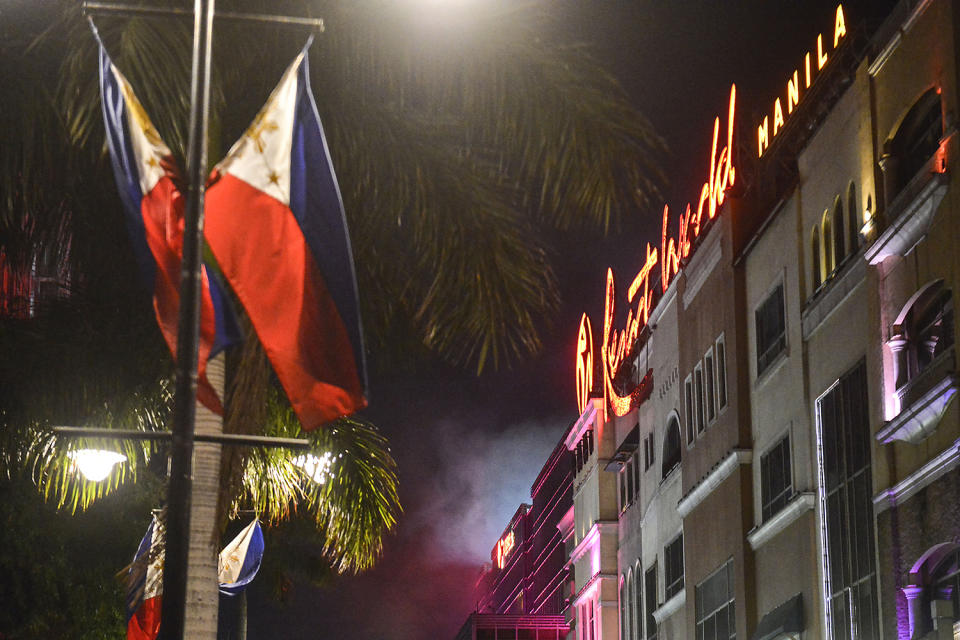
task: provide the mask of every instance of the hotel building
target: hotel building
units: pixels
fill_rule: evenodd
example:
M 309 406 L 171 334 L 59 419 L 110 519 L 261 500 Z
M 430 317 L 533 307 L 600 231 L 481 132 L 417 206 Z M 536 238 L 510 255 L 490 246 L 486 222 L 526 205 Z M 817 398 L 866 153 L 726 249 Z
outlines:
M 572 512 L 556 523 L 567 548 L 570 585 L 564 608 L 570 640 L 863 639 L 960 639 L 960 417 L 953 293 L 960 285 L 960 181 L 957 118 L 960 95 L 960 5 L 949 0 L 901 0 L 883 22 L 871 28 L 838 5 L 829 30 L 811 34 L 811 46 L 761 122 L 735 115 L 735 89 L 726 120 L 718 118 L 704 188 L 688 210 L 665 211 L 663 241 L 637 254 L 644 267 L 627 290 L 608 275 L 607 304 L 597 342 L 585 317 L 577 355 L 578 415 L 561 441 L 570 454 Z

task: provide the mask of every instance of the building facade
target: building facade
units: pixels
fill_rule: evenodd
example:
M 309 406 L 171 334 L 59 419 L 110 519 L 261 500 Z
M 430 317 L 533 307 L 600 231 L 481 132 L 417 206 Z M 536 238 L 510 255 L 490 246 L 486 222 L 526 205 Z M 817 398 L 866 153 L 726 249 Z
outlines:
M 665 210 L 661 243 L 637 252 L 644 265 L 625 292 L 608 276 L 606 306 L 596 345 L 587 321 L 576 353 L 579 417 L 563 439 L 572 459 L 573 508 L 558 524 L 574 579 L 564 612 L 575 640 L 856 639 L 940 640 L 960 637 L 960 419 L 953 293 L 960 284 L 960 180 L 957 123 L 960 77 L 960 6 L 949 0 L 901 0 L 881 24 L 869 25 L 837 6 L 830 29 L 811 34 L 811 45 L 760 122 L 735 115 L 736 89 L 732 89 L 726 118 L 718 116 L 703 189 L 685 210 Z

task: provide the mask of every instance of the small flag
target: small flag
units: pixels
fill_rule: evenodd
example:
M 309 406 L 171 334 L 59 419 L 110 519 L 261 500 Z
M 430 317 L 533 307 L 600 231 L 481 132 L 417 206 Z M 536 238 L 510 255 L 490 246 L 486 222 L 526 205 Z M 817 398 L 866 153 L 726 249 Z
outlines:
M 152 521 L 138 548 L 133 562 L 128 569 L 126 605 L 127 619 L 127 640 L 154 640 L 159 632 L 162 594 L 162 570 L 164 555 L 164 534 L 162 521 L 155 516 Z
M 98 37 L 100 48 L 100 81 L 103 112 L 109 150 L 117 186 L 123 203 L 128 232 L 143 280 L 152 291 L 157 322 L 171 352 L 175 358 L 179 316 L 179 289 L 184 227 L 184 199 L 177 185 L 179 178 L 170 150 L 160 137 L 126 79 L 113 64 Z M 239 328 L 216 281 L 203 266 L 202 271 L 201 308 L 197 398 L 208 408 L 222 416 L 223 410 L 221 401 L 205 377 L 206 361 L 220 349 L 239 340 Z
M 205 237 L 222 271 L 249 316 L 274 369 L 304 429 L 309 430 L 365 407 L 366 373 L 353 257 L 340 193 L 310 87 L 306 46 L 289 68 L 250 127 L 214 171 L 206 194 Z
M 264 550 L 264 541 L 261 527 L 256 519 L 249 524 L 219 553 L 218 570 L 219 590 L 222 594 L 230 596 L 239 594 L 256 575 L 260 566 Z

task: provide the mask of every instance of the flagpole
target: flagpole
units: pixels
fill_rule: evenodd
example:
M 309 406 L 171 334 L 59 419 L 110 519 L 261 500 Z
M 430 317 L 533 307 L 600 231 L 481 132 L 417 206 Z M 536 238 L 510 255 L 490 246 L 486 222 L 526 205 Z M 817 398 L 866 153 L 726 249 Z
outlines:
M 187 155 L 188 189 L 186 203 L 177 348 L 176 382 L 172 436 L 166 546 L 163 576 L 163 589 L 160 638 L 164 640 L 183 640 L 186 603 L 195 414 L 196 404 L 201 283 L 200 262 L 203 222 L 204 191 L 207 160 L 207 137 L 210 85 L 212 29 L 215 0 L 195 0 L 190 119 Z

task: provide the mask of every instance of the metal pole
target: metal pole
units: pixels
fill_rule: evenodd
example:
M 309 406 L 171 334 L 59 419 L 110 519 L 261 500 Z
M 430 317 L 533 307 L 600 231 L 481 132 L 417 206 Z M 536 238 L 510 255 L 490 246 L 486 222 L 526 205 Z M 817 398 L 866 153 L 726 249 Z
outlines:
M 193 438 L 194 442 L 211 442 L 229 445 L 259 447 L 284 448 L 298 450 L 309 450 L 312 446 L 310 440 L 302 438 L 290 438 L 237 434 L 225 434 L 217 435 L 195 434 Z M 53 432 L 59 437 L 116 440 L 172 440 L 172 433 L 167 431 L 120 430 L 105 428 L 69 427 L 54 427 Z
M 180 311 L 177 346 L 177 368 L 168 506 L 167 533 L 163 577 L 163 589 L 160 638 L 164 640 L 184 640 L 192 478 L 193 439 L 194 433 L 199 332 L 200 292 L 200 252 L 202 236 L 204 191 L 207 160 L 207 129 L 208 121 L 212 27 L 215 0 L 195 0 L 193 54 L 191 88 L 190 126 L 187 152 L 188 190 L 186 202 L 180 296 Z
M 107 2 L 91 0 L 81 4 L 82 11 L 90 13 L 104 15 L 127 17 L 145 16 L 150 17 L 184 17 L 193 15 L 193 11 L 187 8 L 171 7 L 157 7 L 111 2 Z M 243 22 L 265 23 L 290 27 L 305 28 L 322 32 L 324 28 L 324 23 L 322 19 L 280 15 L 244 13 L 240 12 L 223 11 L 216 14 L 215 19 Z

